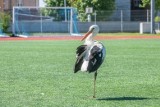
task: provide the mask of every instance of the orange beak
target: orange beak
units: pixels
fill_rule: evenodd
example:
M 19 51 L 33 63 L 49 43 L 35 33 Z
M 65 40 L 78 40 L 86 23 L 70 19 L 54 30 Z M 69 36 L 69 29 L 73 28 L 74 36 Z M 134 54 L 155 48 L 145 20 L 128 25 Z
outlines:
M 88 31 L 81 40 L 82 41 L 85 39 L 92 33 L 93 29 L 89 31 Z

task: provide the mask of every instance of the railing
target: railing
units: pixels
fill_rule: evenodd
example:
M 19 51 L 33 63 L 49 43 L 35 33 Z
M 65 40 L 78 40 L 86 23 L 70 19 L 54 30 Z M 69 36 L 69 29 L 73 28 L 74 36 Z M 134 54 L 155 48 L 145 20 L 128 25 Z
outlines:
M 140 30 L 140 23 L 143 22 L 148 22 L 145 27 L 149 28 L 150 26 L 150 10 L 115 10 L 113 11 L 98 11 L 91 14 L 79 13 L 78 14 L 77 21 L 74 25 L 79 31 L 79 33 L 82 33 L 87 31 L 90 25 L 94 24 L 98 24 L 100 27 L 100 32 L 139 32 Z M 56 18 L 54 17 L 52 18 L 44 16 L 38 15 L 38 16 L 42 17 L 40 18 L 34 16 L 38 13 L 33 13 L 33 17 L 26 17 L 24 18 L 25 15 L 21 13 L 24 16 L 19 16 L 19 22 L 22 27 L 26 32 L 43 32 L 41 33 L 49 32 L 53 32 L 64 33 L 68 32 L 69 27 L 70 23 L 69 18 L 70 20 L 70 17 L 66 17 L 68 18 L 66 22 L 65 19 L 66 18 L 61 18 L 61 20 L 55 20 Z M 155 26 L 156 30 L 159 29 L 160 29 L 160 24 L 156 22 Z M 154 16 L 160 16 L 160 12 L 156 11 L 156 15 Z M 64 16 L 63 14 L 60 15 Z M 84 14 L 81 16 L 79 15 Z M 31 12 L 36 12 L 34 11 L 33 11 Z
M 130 22 L 136 21 L 145 22 L 149 22 L 150 20 L 150 10 L 115 10 L 113 11 L 98 11 L 91 14 L 87 14 L 86 14 L 85 18 L 86 16 L 86 20 L 82 20 L 84 21 L 88 21 L 87 15 L 88 17 L 90 15 L 91 17 L 91 21 L 96 21 L 94 22 L 101 21 L 132 21 Z M 160 17 L 160 11 L 156 11 L 156 15 L 155 16 L 159 15 Z M 81 21 L 80 19 L 79 21 Z

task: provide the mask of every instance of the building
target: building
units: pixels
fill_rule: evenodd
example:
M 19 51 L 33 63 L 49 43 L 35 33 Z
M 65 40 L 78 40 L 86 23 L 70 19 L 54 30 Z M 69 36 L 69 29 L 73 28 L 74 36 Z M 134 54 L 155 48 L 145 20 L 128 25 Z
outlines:
M 120 11 L 123 11 L 123 16 L 124 20 L 129 21 L 146 21 L 147 19 L 147 9 L 149 10 L 149 8 L 142 8 L 141 6 L 140 6 L 142 2 L 141 0 L 116 0 L 115 3 L 116 10 L 115 13 L 117 16 L 114 17 L 119 18 L 120 14 L 119 10 Z
M 115 11 L 113 16 L 113 20 L 120 21 L 121 19 L 122 11 L 123 13 L 124 20 L 129 21 L 131 18 L 131 13 L 130 15 L 131 11 L 131 5 L 130 0 L 115 0 L 115 8 L 116 6 Z
M 11 12 L 14 5 L 15 6 L 39 6 L 39 0 L 0 0 L 0 11 L 6 11 Z
M 147 10 L 150 10 L 150 7 L 143 8 L 140 6 L 142 3 L 142 1 L 140 0 L 131 0 L 131 20 L 134 21 L 148 21 L 149 20 L 148 15 L 151 13 Z

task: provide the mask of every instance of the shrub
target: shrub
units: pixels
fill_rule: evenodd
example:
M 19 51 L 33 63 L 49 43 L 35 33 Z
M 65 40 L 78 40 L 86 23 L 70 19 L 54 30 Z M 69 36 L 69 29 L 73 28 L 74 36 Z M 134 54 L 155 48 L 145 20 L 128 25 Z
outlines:
M 0 12 L 0 19 L 1 27 L 3 32 L 6 33 L 8 32 L 8 29 L 10 25 L 11 17 L 9 13 Z
M 160 16 L 156 16 L 155 18 L 155 22 L 160 22 Z

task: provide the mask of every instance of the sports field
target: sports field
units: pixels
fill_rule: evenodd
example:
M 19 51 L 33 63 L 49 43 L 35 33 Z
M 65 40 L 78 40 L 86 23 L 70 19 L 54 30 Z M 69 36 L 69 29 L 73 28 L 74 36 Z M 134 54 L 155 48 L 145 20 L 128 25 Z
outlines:
M 160 38 L 150 38 L 150 36 L 146 36 L 149 38 L 133 38 L 109 39 L 105 39 L 96 38 L 104 44 L 107 50 L 107 55 L 105 61 L 99 70 L 97 80 L 97 98 L 93 99 L 92 97 L 93 91 L 93 74 L 91 74 L 80 72 L 74 74 L 72 69 L 75 61 L 75 53 L 76 47 L 82 44 L 78 37 L 74 40 L 72 39 L 68 40 L 64 38 L 63 40 L 42 39 L 40 40 L 25 38 L 11 39 L 7 38 L 0 41 L 0 107 L 159 107 L 160 105 L 160 45 Z

